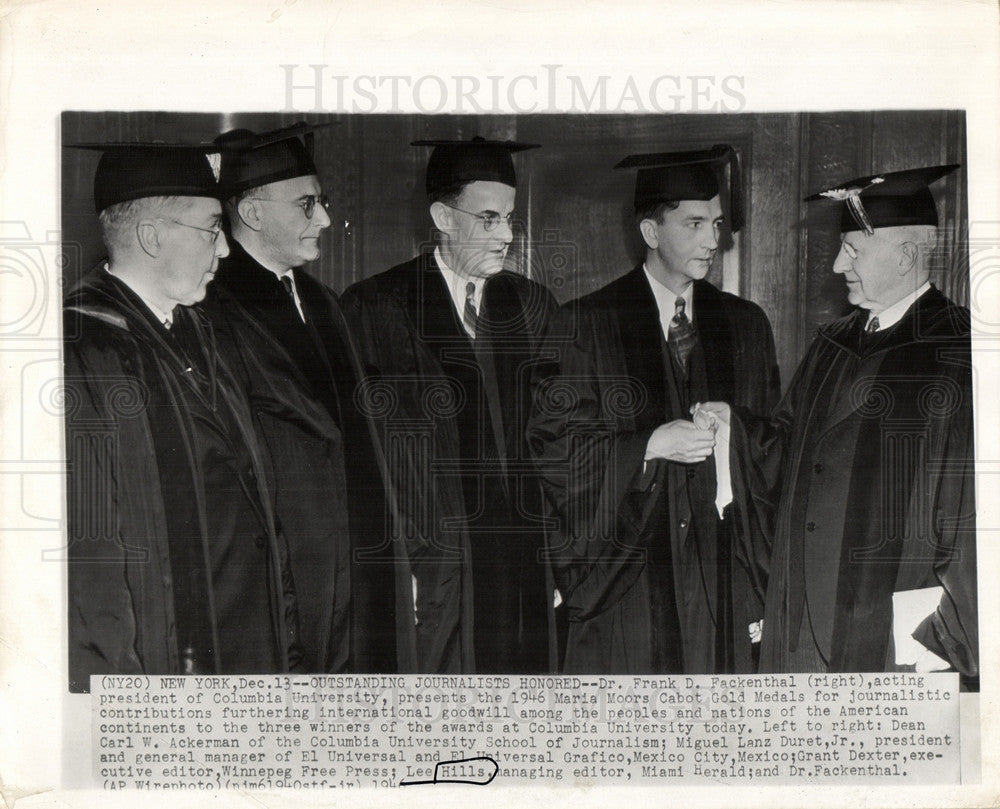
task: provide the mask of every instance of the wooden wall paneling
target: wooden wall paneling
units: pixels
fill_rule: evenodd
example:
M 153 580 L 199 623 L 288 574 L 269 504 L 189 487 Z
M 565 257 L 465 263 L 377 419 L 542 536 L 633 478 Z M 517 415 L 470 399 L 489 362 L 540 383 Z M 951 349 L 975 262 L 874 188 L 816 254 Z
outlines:
M 951 150 L 949 142 L 949 112 L 942 110 L 932 111 L 889 111 L 878 113 L 874 118 L 872 173 L 894 171 L 961 161 L 960 157 L 949 161 Z M 957 191 L 958 184 L 954 176 L 935 184 L 933 191 L 938 208 L 940 225 L 938 243 L 930 257 L 931 281 L 948 294 L 952 285 L 951 271 L 956 244 L 955 233 L 961 205 Z
M 774 333 L 782 380 L 787 383 L 799 359 L 799 257 L 801 204 L 799 123 L 802 116 L 795 114 L 784 115 L 763 114 L 754 116 L 752 143 L 745 158 L 746 192 L 748 219 L 743 242 L 744 266 L 740 294 L 759 304 L 769 317 Z
M 425 205 L 422 210 L 425 151 L 409 146 L 411 141 L 422 136 L 411 116 L 378 115 L 361 117 L 359 125 L 360 141 L 358 145 L 359 162 L 357 198 L 351 201 L 357 205 L 357 236 L 360 246 L 357 257 L 358 265 L 349 283 L 374 275 L 411 258 L 420 244 L 427 241 L 430 235 Z M 343 287 L 350 285 L 346 278 Z
M 311 273 L 338 292 L 357 278 L 359 245 L 357 237 L 361 183 L 360 134 L 360 121 L 357 116 L 337 115 L 316 119 L 334 124 L 314 132 L 314 160 L 323 191 L 331 201 L 329 212 L 330 226 L 321 235 L 321 257 L 308 268 Z
M 932 165 L 940 163 L 947 114 L 942 111 L 882 111 L 873 116 L 871 172 L 887 172 Z
M 849 309 L 843 280 L 832 272 L 833 263 L 840 248 L 839 226 L 842 210 L 839 204 L 818 201 L 804 205 L 805 223 L 808 231 L 803 294 L 803 306 L 800 337 L 800 354 L 813 340 L 817 327 L 846 313 Z M 807 116 L 808 145 L 801 158 L 806 165 L 804 197 L 856 176 L 868 173 L 870 160 L 871 128 L 870 116 L 863 113 L 812 113 Z
M 561 302 L 586 294 L 625 272 L 634 263 L 627 247 L 630 218 L 626 199 L 631 200 L 632 183 L 628 173 L 612 172 L 618 150 L 595 145 L 588 137 L 578 138 L 578 131 L 571 138 L 544 152 L 545 145 L 533 155 L 528 182 L 530 207 L 529 216 L 530 228 L 528 249 L 531 276 L 549 287 Z M 548 126 L 521 127 L 521 136 L 536 142 L 553 141 L 553 135 Z
M 561 116 L 527 116 L 519 121 L 519 138 L 542 145 L 532 156 L 529 176 L 530 226 L 528 252 L 530 256 L 532 277 L 549 286 L 561 303 L 595 290 L 626 271 L 634 261 L 627 248 L 629 227 L 626 199 L 631 200 L 631 179 L 628 172 L 613 172 L 612 167 L 625 153 L 622 138 L 625 122 L 618 117 L 583 116 L 571 119 Z

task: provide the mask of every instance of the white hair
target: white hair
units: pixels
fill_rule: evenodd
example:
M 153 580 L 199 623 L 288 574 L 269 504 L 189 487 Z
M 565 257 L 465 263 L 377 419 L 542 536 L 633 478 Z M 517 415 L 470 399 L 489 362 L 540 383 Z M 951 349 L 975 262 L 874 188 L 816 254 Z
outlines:
M 155 196 L 130 200 L 112 205 L 100 212 L 99 217 L 101 236 L 111 258 L 117 253 L 121 253 L 131 249 L 136 239 L 135 226 L 141 219 L 161 215 L 169 216 L 182 214 L 190 204 L 190 199 L 174 196 Z
M 931 255 L 937 244 L 938 228 L 932 225 L 909 225 L 892 228 L 892 240 L 897 246 L 909 243 L 914 245 L 917 251 L 914 264 L 920 273 L 928 270 Z

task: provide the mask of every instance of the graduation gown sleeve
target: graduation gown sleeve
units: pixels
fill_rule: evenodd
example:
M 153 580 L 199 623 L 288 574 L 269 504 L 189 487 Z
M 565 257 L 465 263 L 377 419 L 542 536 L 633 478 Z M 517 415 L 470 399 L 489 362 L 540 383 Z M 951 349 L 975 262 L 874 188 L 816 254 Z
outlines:
M 131 457 L 153 458 L 153 446 L 146 433 L 129 429 L 129 419 L 121 419 L 109 394 L 108 381 L 126 379 L 115 352 L 78 341 L 67 341 L 64 352 L 66 396 L 67 455 L 71 473 L 67 481 L 68 513 L 70 680 L 71 691 L 88 690 L 88 675 L 104 673 L 138 673 L 148 670 L 169 670 L 171 616 L 162 599 L 151 599 L 150 608 L 138 616 L 133 606 L 135 595 L 128 586 L 140 558 L 146 556 L 154 569 L 162 562 L 156 540 L 165 535 L 158 484 L 152 465 L 129 463 Z M 120 497 L 120 481 L 129 476 L 137 483 L 137 494 L 150 493 L 145 503 L 130 503 Z M 127 452 L 119 452 L 119 441 L 140 441 Z
M 913 637 L 969 678 L 978 674 L 975 529 L 971 387 L 967 315 L 933 289 L 921 297 L 902 322 L 862 344 L 863 311 L 824 327 L 799 367 L 787 393 L 769 419 L 757 419 L 743 409 L 733 408 L 731 456 L 736 502 L 742 523 L 739 550 L 759 578 L 768 581 L 761 670 L 784 671 L 808 658 L 796 653 L 797 645 L 810 642 L 801 622 L 810 620 L 814 639 L 832 671 L 891 670 L 895 665 L 892 640 L 893 593 L 941 585 L 944 593 L 936 610 L 921 623 Z M 835 568 L 822 573 L 823 558 Z
M 414 672 L 455 673 L 473 671 L 471 583 L 467 532 L 464 527 L 464 503 L 460 480 L 432 476 L 430 465 L 433 457 L 457 457 L 457 439 L 445 418 L 435 421 L 434 413 L 447 411 L 452 394 L 435 359 L 423 344 L 408 309 L 409 281 L 419 275 L 417 263 L 388 278 L 374 277 L 347 290 L 340 302 L 366 373 L 359 389 L 360 408 L 375 422 L 386 453 L 387 472 L 397 499 L 397 561 L 402 571 L 409 571 L 411 581 L 397 583 L 397 612 L 415 617 L 406 655 Z
M 573 621 L 586 621 L 616 604 L 633 585 L 642 567 L 634 564 L 644 551 L 643 539 L 649 539 L 642 529 L 661 500 L 647 495 L 664 481 L 665 464 L 659 461 L 644 464 L 646 445 L 657 424 L 637 426 L 633 414 L 644 393 L 637 381 L 626 376 L 614 354 L 615 342 L 600 313 L 570 304 L 561 308 L 554 316 L 542 356 L 559 358 L 550 366 L 541 366 L 536 377 L 534 403 L 528 426 L 529 445 L 537 463 L 554 526 L 549 545 L 556 582 Z

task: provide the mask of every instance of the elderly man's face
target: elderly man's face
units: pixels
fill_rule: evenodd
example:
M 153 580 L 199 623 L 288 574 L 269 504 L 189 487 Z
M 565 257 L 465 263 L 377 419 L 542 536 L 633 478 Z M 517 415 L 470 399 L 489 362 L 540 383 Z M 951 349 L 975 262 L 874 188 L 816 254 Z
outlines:
M 161 263 L 152 282 L 169 307 L 176 304 L 192 305 L 204 299 L 207 285 L 215 275 L 219 259 L 228 255 L 229 249 L 225 235 L 221 231 L 222 207 L 217 200 L 200 197 L 179 197 L 176 204 L 170 206 L 158 220 L 161 243 Z
M 913 277 L 907 271 L 910 266 L 900 247 L 907 233 L 904 228 L 877 228 L 871 236 L 860 229 L 842 234 L 842 246 L 833 266 L 833 272 L 843 275 L 848 289 L 849 303 L 878 313 L 900 300 L 914 289 Z
M 451 226 L 446 232 L 452 260 L 458 265 L 451 268 L 462 277 L 485 278 L 502 271 L 508 248 L 513 238 L 511 227 L 506 218 L 513 213 L 516 189 L 506 184 L 492 181 L 475 181 L 465 187 L 453 208 L 449 206 Z M 483 218 L 490 217 L 497 221 L 494 226 Z
M 311 175 L 280 181 L 264 186 L 257 199 L 261 207 L 261 238 L 269 253 L 269 258 L 283 269 L 298 267 L 319 257 L 320 253 L 319 235 L 332 223 L 324 206 L 317 201 L 323 192 L 317 176 Z

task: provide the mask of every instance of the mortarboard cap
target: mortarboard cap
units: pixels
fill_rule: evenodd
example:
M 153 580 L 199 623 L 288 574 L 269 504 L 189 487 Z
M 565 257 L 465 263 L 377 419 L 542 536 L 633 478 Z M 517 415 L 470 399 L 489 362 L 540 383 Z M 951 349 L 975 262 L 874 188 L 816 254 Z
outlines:
M 251 188 L 301 176 L 310 176 L 318 173 L 313 158 L 313 131 L 333 124 L 310 124 L 299 122 L 288 127 L 263 133 L 255 133 L 248 129 L 234 129 L 220 135 L 215 139 L 216 148 L 222 151 L 220 184 L 225 196 L 229 197 Z
M 162 196 L 187 196 L 219 198 L 219 188 L 217 177 L 219 147 L 213 144 L 153 142 L 139 142 L 72 143 L 70 147 L 102 152 L 94 178 L 94 202 L 98 213 L 115 204 L 147 197 Z
M 729 145 L 717 145 L 709 149 L 680 152 L 629 155 L 615 165 L 614 169 L 638 169 L 637 174 L 634 204 L 638 212 L 665 201 L 708 200 L 720 195 L 731 230 L 736 233 L 743 225 L 741 172 L 736 151 Z M 726 180 L 725 168 L 728 164 L 730 170 L 729 181 Z
M 858 178 L 806 197 L 804 201 L 809 202 L 825 198 L 846 202 L 841 221 L 841 233 L 860 229 L 871 234 L 875 228 L 917 225 L 938 225 L 937 208 L 928 186 L 957 168 L 960 164 L 904 170 Z
M 411 146 L 430 146 L 434 148 L 427 165 L 426 180 L 426 194 L 430 196 L 452 186 L 475 181 L 490 181 L 499 182 L 516 188 L 516 176 L 511 154 L 529 149 L 538 148 L 538 144 L 529 144 L 510 141 L 488 140 L 478 136 L 469 141 L 441 140 L 420 140 L 412 142 Z

